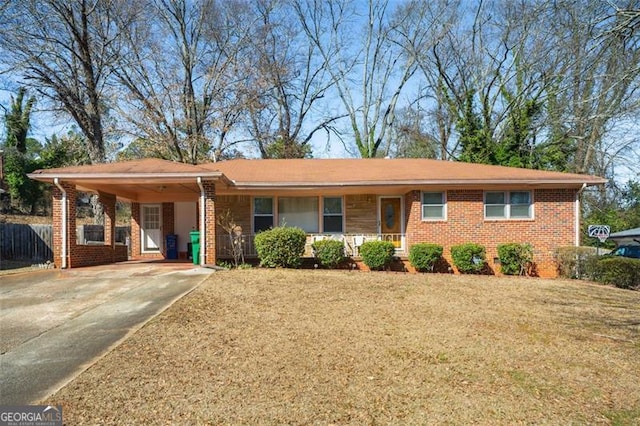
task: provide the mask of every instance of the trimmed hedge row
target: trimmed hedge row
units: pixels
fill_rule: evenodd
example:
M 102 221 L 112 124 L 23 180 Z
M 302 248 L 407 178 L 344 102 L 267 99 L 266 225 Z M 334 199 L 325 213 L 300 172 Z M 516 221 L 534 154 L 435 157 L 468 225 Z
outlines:
M 555 256 L 558 267 L 558 272 L 561 277 L 590 280 L 606 284 L 625 289 L 636 289 L 640 290 L 640 259 L 636 259 L 616 256 L 598 256 L 594 248 L 590 247 L 563 247 L 556 250 Z
M 590 262 L 588 267 L 592 280 L 625 289 L 640 289 L 640 259 L 636 259 L 623 257 L 603 257 Z

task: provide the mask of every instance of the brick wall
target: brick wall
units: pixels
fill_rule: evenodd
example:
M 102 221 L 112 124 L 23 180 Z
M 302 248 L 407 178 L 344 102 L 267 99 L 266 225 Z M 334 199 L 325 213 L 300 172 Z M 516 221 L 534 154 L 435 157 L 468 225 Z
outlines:
M 477 243 L 485 246 L 489 265 L 497 274 L 500 270 L 499 265 L 494 264 L 493 260 L 497 256 L 497 245 L 504 243 L 527 243 L 532 244 L 537 273 L 541 276 L 557 276 L 552 252 L 558 247 L 574 245 L 575 201 L 576 189 L 540 189 L 532 191 L 534 204 L 534 220 L 484 220 L 483 190 L 447 190 L 447 221 L 421 221 L 421 192 L 413 191 L 405 195 L 407 228 L 406 229 L 408 247 L 415 243 L 426 242 L 439 244 L 444 247 L 444 255 L 448 262 L 452 264 L 450 250 L 451 246 L 465 243 Z
M 139 258 L 141 255 L 141 232 L 140 228 L 141 224 L 141 210 L 140 203 L 132 202 L 131 205 L 131 234 L 130 238 L 131 254 L 133 258 Z
M 67 257 L 66 268 L 104 264 L 127 260 L 128 255 L 126 245 L 115 245 L 115 196 L 111 194 L 100 193 L 100 201 L 104 206 L 105 220 L 105 243 L 98 245 L 80 245 L 76 243 L 76 210 L 77 192 L 73 184 L 62 182 L 61 184 L 67 195 Z M 63 209 L 62 202 L 62 191 L 54 185 L 53 190 L 53 214 L 54 234 L 53 239 L 54 263 L 57 268 L 62 267 L 62 213 Z
M 115 246 L 115 235 L 116 213 L 116 195 L 99 192 L 99 202 L 103 205 L 104 217 L 104 244 L 113 247 Z
M 52 217 L 53 221 L 53 240 L 54 264 L 57 268 L 61 268 L 63 263 L 62 260 L 63 245 L 62 236 L 63 223 L 62 216 L 63 212 L 62 191 L 54 184 L 53 189 Z M 65 182 L 59 183 L 64 189 L 67 195 L 67 219 L 66 223 L 67 229 L 67 253 L 66 266 L 70 267 L 69 257 L 71 244 L 75 244 L 76 240 L 76 206 L 77 192 L 73 184 Z
M 216 263 L 216 213 L 216 198 L 215 181 L 204 181 L 202 183 L 205 193 L 205 230 L 201 230 L 201 232 L 205 232 L 206 236 L 205 241 L 205 263 L 213 265 Z
M 114 246 L 100 245 L 82 245 L 72 244 L 70 260 L 71 260 L 69 267 L 77 267 L 99 265 L 124 261 L 128 260 L 128 253 L 127 246 L 119 244 Z

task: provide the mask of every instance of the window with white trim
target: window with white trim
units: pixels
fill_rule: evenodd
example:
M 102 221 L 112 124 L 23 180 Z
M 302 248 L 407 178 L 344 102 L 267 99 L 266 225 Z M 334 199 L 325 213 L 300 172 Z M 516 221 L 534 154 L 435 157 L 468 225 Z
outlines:
M 323 197 L 323 232 L 328 233 L 343 233 L 343 208 L 342 197 Z
M 253 230 L 255 234 L 261 231 L 267 230 L 273 227 L 274 223 L 273 198 L 269 197 L 256 197 L 253 201 L 253 211 L 254 215 L 253 220 Z
M 490 219 L 528 219 L 533 217 L 532 212 L 532 200 L 530 191 L 486 191 L 484 200 L 485 218 Z
M 422 220 L 446 220 L 446 201 L 445 192 L 422 192 L 422 202 L 421 206 L 422 210 Z

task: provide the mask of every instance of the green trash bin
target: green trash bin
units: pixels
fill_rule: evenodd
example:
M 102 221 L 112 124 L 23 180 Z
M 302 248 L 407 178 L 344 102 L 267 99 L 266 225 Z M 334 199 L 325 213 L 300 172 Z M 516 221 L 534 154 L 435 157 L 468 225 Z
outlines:
M 190 236 L 192 255 L 192 260 L 194 265 L 198 265 L 200 262 L 200 231 L 191 231 Z

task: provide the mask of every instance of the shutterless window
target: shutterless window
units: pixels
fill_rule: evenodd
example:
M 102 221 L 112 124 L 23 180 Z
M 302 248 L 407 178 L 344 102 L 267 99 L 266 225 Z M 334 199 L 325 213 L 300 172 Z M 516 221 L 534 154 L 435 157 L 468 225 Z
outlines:
M 510 206 L 510 218 L 528 218 L 532 217 L 531 212 L 531 193 L 527 191 L 523 191 L 515 192 L 509 192 Z
M 422 192 L 422 220 L 441 220 L 446 218 L 445 201 L 445 192 Z
M 485 192 L 485 217 L 490 219 L 509 218 L 532 218 L 532 213 L 531 192 L 527 191 L 513 191 L 509 192 Z
M 272 198 L 260 197 L 256 197 L 254 200 L 254 233 L 257 233 L 272 228 L 274 223 L 273 200 Z
M 278 199 L 278 216 L 280 222 L 284 222 L 287 226 L 294 227 L 298 227 L 309 233 L 315 233 L 319 232 L 319 220 L 318 197 L 283 197 Z
M 506 192 L 485 192 L 485 218 L 506 218 Z
M 328 233 L 343 233 L 343 212 L 342 197 L 323 197 L 323 232 Z

